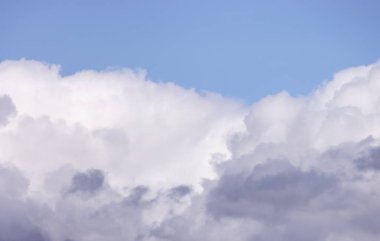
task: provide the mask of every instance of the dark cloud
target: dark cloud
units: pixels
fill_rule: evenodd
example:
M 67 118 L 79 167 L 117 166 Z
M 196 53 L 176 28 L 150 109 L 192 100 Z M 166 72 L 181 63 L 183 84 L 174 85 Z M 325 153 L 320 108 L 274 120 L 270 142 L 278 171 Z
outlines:
M 7 167 L 0 167 L 0 241 L 45 241 L 47 240 L 39 229 L 34 223 L 34 218 L 32 214 L 36 212 L 37 213 L 44 214 L 43 209 L 39 209 L 32 201 L 24 198 L 28 188 L 28 181 L 22 174 L 22 173 L 15 168 Z
M 0 195 L 3 196 L 12 198 L 19 197 L 25 194 L 28 188 L 29 183 L 27 179 L 22 175 L 20 171 L 15 168 L 8 167 L 4 167 L 0 166 Z
M 373 147 L 363 153 L 362 156 L 356 159 L 355 162 L 358 168 L 362 170 L 376 170 L 376 171 L 380 170 L 380 147 Z
M 222 216 L 263 218 L 272 221 L 276 220 L 282 213 L 306 207 L 310 201 L 316 198 L 321 194 L 330 190 L 336 185 L 336 179 L 314 171 L 302 171 L 287 163 L 284 167 L 283 163 L 275 162 L 257 165 L 251 172 L 245 172 L 229 175 L 222 176 L 216 187 L 210 191 L 207 207 L 211 214 L 217 217 Z
M 48 241 L 42 235 L 40 231 L 36 229 L 37 230 L 29 229 L 28 227 L 24 227 L 16 225 L 11 225 L 8 229 L 4 230 L 0 230 L 0 240 L 3 241 Z
M 0 125 L 6 125 L 10 116 L 16 113 L 16 108 L 11 98 L 7 95 L 0 95 Z
M 169 197 L 176 200 L 180 199 L 189 194 L 192 192 L 192 188 L 190 186 L 186 185 L 180 185 L 178 186 L 173 188 L 169 190 Z
M 144 186 L 136 186 L 138 187 L 133 188 L 130 194 L 125 198 L 124 203 L 128 205 L 137 206 L 138 206 L 144 203 L 143 200 L 144 195 L 148 193 L 149 189 L 148 187 Z
M 93 170 L 89 170 L 86 172 L 82 172 L 75 174 L 72 178 L 72 183 L 68 193 L 74 193 L 79 192 L 92 194 L 99 190 L 102 186 L 103 186 L 105 177 L 104 178 L 104 174 L 101 170 L 95 169 L 91 169 Z
M 360 209 L 354 214 L 350 220 L 350 225 L 352 229 L 356 229 L 360 230 L 376 235 L 380 235 L 380 224 L 379 220 L 380 210 L 380 205 L 378 204 L 371 204 L 371 206 L 364 207 Z

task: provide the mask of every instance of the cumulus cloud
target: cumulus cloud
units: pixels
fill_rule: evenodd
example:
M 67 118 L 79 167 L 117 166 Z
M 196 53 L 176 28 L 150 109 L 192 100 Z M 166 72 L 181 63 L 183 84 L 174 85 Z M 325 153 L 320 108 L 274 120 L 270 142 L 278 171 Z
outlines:
M 108 173 L 109 182 L 121 189 L 125 186 L 144 185 L 159 187 L 169 187 L 180 184 L 188 184 L 200 187 L 200 179 L 204 177 L 212 177 L 214 172 L 210 164 L 211 159 L 217 160 L 228 157 L 229 153 L 225 140 L 235 131 L 242 128 L 243 115 L 245 108 L 242 104 L 213 93 L 198 93 L 193 90 L 187 90 L 170 83 L 156 83 L 146 80 L 144 71 L 123 70 L 98 72 L 92 71 L 83 71 L 67 77 L 59 76 L 59 67 L 38 62 L 21 60 L 22 61 L 6 61 L 0 64 L 0 94 L 8 95 L 17 108 L 17 115 L 11 127 L 4 131 L 0 139 L 0 144 L 7 147 L 0 155 L 0 159 L 11 162 L 28 175 L 34 175 L 31 185 L 42 175 L 67 164 L 73 168 L 82 171 L 89 169 L 98 169 Z
M 235 101 L 213 93 L 202 93 L 185 89 L 170 83 L 157 83 L 147 80 L 143 71 L 122 70 L 98 72 L 83 71 L 70 76 L 60 76 L 59 67 L 34 61 L 4 61 L 0 65 L 0 209 L 7 214 L 0 217 L 0 240 L 82 241 L 119 240 L 163 241 L 174 240 L 242 241 L 301 240 L 322 241 L 379 240 L 380 194 L 378 190 L 380 164 L 380 63 L 343 70 L 307 96 L 291 96 L 285 92 L 266 97 L 246 107 Z

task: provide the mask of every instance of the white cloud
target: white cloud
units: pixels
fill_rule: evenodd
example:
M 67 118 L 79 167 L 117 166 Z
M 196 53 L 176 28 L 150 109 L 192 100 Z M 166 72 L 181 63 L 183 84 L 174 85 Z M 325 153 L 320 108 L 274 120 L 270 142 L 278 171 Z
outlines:
M 201 178 L 212 177 L 213 173 L 210 163 L 214 154 L 227 154 L 226 139 L 235 130 L 241 128 L 244 109 L 239 103 L 212 93 L 199 94 L 193 90 L 187 90 L 170 83 L 155 83 L 145 79 L 145 73 L 129 70 L 107 71 L 103 72 L 85 71 L 66 77 L 59 76 L 59 68 L 38 62 L 21 60 L 22 61 L 6 61 L 0 64 L 0 94 L 6 94 L 13 100 L 18 112 L 18 116 L 9 128 L 1 133 L 0 144 L 7 147 L 0 155 L 1 160 L 11 162 L 29 175 L 42 175 L 67 164 L 81 170 L 88 168 L 99 168 L 109 173 L 111 183 L 121 186 L 146 185 L 159 187 L 175 185 L 179 183 L 195 185 L 199 185 Z
M 235 101 L 212 93 L 201 94 L 169 83 L 156 83 L 146 80 L 143 72 L 124 70 L 100 72 L 84 71 L 68 77 L 59 76 L 59 68 L 38 62 L 21 60 L 0 63 L 0 103 L 8 107 L 7 111 L 0 111 L 0 116 L 5 124 L 0 127 L 0 159 L 3 166 L 0 170 L 0 208 L 8 207 L 12 220 L 0 219 L 0 231 L 14 240 L 23 240 L 10 227 L 19 225 L 23 231 L 18 233 L 30 239 L 59 241 L 142 240 L 146 241 L 181 240 L 235 240 L 239 241 L 254 240 L 307 240 L 316 241 L 379 240 L 380 234 L 377 218 L 380 213 L 379 173 L 380 167 L 380 63 L 344 70 L 336 74 L 333 79 L 306 96 L 294 97 L 284 92 L 264 98 L 246 108 Z M 11 188 L 10 182 L 18 184 Z

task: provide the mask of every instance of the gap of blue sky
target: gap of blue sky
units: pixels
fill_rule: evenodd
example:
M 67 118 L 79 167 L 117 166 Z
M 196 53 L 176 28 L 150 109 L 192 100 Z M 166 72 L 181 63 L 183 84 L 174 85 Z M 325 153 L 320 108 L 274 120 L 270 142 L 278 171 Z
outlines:
M 82 1 L 15 1 L 0 1 L 0 60 L 26 58 L 62 65 L 62 74 L 67 75 L 85 69 L 95 69 L 100 70 L 110 67 L 126 67 L 147 69 L 149 78 L 155 81 L 174 82 L 185 87 L 213 91 L 249 102 L 271 93 L 275 93 L 284 89 L 295 95 L 308 93 L 323 81 L 331 78 L 336 71 L 352 66 L 373 63 L 379 58 L 380 48 L 380 2 L 375 0 L 330 0 L 298 1 L 294 0 L 280 1 L 202 1 L 198 0 L 190 1 L 106 1 L 102 0 Z

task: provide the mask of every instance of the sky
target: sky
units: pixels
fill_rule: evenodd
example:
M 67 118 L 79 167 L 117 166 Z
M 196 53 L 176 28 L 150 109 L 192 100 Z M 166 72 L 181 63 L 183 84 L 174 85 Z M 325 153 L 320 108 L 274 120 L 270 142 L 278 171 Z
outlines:
M 336 0 L 300 1 L 294 0 L 278 1 L 215 1 L 175 1 L 171 0 L 159 1 L 132 1 L 126 0 L 107 1 L 101 0 L 37 1 L 14 0 L 16 1 L 0 1 L 0 26 L 1 30 L 0 47 L 0 60 L 26 58 L 60 65 L 62 74 L 67 76 L 83 69 L 134 68 L 147 70 L 149 78 L 157 82 L 173 82 L 188 88 L 194 88 L 200 91 L 211 91 L 242 100 L 248 103 L 270 94 L 285 90 L 293 94 L 307 94 L 320 85 L 322 81 L 330 80 L 335 71 L 354 66 L 373 63 L 378 59 L 380 32 L 378 28 L 380 3 L 375 0 Z
M 0 241 L 305 241 L 380 241 L 380 78 L 378 8 L 376 1 L 243 1 L 186 1 L 64 1 L 16 1 L 0 3 Z

